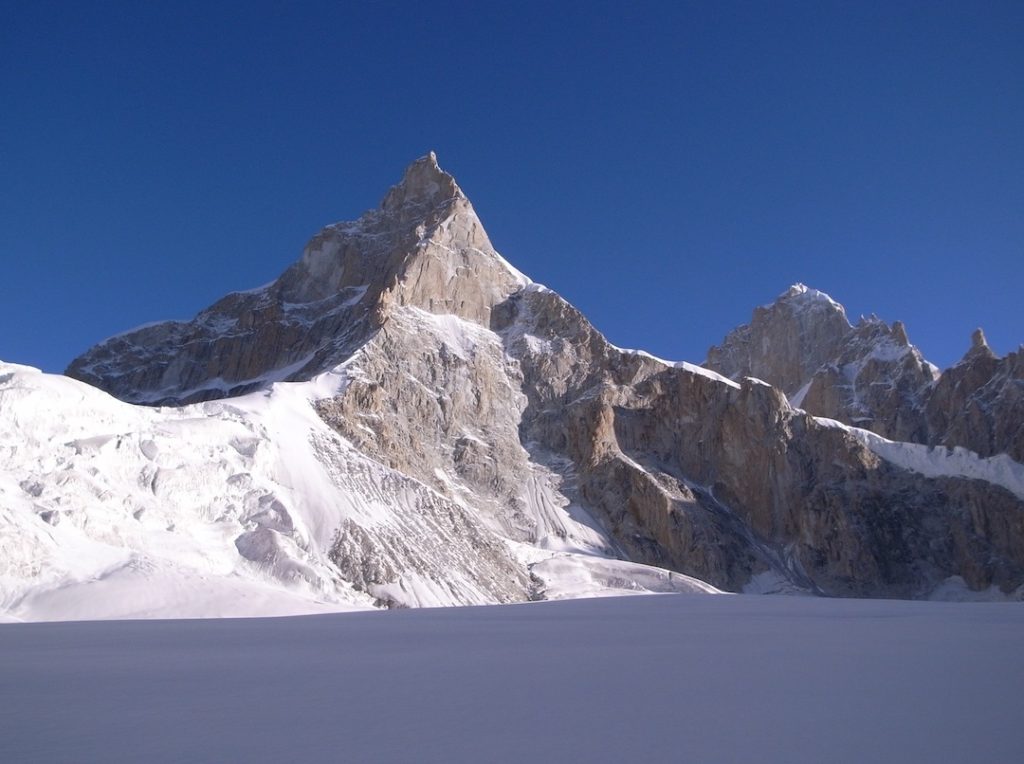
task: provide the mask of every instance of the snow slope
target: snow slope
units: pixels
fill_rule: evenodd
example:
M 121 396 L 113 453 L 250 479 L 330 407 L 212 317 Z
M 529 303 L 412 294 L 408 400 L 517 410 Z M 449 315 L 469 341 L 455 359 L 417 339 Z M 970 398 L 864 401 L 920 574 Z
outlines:
M 535 581 L 536 597 L 597 596 L 611 592 L 718 591 L 687 577 L 589 554 L 564 539 L 590 539 L 595 549 L 607 545 L 598 531 L 582 522 L 540 482 L 532 492 L 531 509 L 561 534 L 533 545 L 513 544 L 490 531 L 464 506 L 362 454 L 320 420 L 311 403 L 338 392 L 347 382 L 346 364 L 303 383 L 277 383 L 250 395 L 181 407 L 150 408 L 126 404 L 86 384 L 23 366 L 0 363 L 0 615 L 6 620 L 49 620 L 286 615 L 372 608 L 386 601 L 408 607 L 502 602 L 479 582 L 486 552 L 527 581 Z M 390 581 L 357 591 L 331 558 L 341 526 L 357 529 L 363 548 L 346 551 L 362 554 L 370 565 L 391 566 L 396 570 Z M 455 350 L 465 340 L 449 322 L 442 326 Z
M 300 390 L 288 385 L 231 401 L 156 410 L 125 404 L 85 384 L 25 367 L 2 363 L 0 379 L 0 610 L 24 619 L 156 617 L 173 613 L 180 617 L 306 613 L 372 606 L 372 600 L 339 582 L 325 554 L 326 481 L 306 442 L 319 423 Z
M 849 426 L 835 420 L 821 417 L 812 417 L 819 425 L 848 432 L 879 457 L 900 467 L 931 477 L 958 477 L 982 480 L 1002 487 L 1024 500 L 1024 466 L 1004 454 L 983 458 L 974 452 L 959 446 L 951 448 L 940 446 L 934 447 L 921 444 L 891 441 L 870 431 Z
M 1019 761 L 1024 744 L 1019 702 L 1024 680 L 1024 608 L 1014 605 L 733 596 L 713 597 L 664 595 L 482 608 L 431 609 L 255 620 L 13 624 L 0 626 L 0 760 L 12 762 L 148 762 L 215 761 L 390 762 L 766 762 L 770 763 L 955 762 L 1002 764 Z

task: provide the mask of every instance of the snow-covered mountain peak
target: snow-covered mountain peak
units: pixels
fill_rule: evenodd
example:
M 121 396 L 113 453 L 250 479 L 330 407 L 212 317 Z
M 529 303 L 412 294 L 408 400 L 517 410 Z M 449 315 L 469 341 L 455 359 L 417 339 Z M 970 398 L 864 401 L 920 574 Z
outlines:
M 777 297 L 774 303 L 764 307 L 768 309 L 780 303 L 811 309 L 823 309 L 829 312 L 835 312 L 841 314 L 845 319 L 846 313 L 844 307 L 825 292 L 809 287 L 799 282 L 792 285 L 784 292 Z

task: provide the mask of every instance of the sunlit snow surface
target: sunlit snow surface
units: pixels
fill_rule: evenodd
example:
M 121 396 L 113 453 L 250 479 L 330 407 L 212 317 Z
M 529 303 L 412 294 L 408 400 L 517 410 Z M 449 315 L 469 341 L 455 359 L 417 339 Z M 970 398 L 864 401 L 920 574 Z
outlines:
M 339 497 L 308 445 L 311 437 L 325 429 L 307 402 L 319 384 L 326 395 L 342 381 L 337 373 L 303 385 L 286 385 L 234 399 L 178 408 L 155 409 L 128 405 L 80 382 L 17 365 L 0 363 L 0 612 L 21 620 L 282 615 L 371 607 L 372 600 L 337 581 L 325 554 L 338 517 L 363 510 L 349 494 Z
M 962 447 L 929 446 L 921 444 L 890 441 L 870 431 L 849 426 L 834 420 L 822 417 L 813 417 L 814 421 L 825 427 L 842 430 L 852 435 L 876 455 L 900 467 L 931 477 L 957 477 L 982 480 L 1001 486 L 1020 498 L 1024 500 L 1024 467 L 1003 453 L 992 457 L 983 457 Z
M 1019 762 L 1024 740 L 1019 700 L 1024 683 L 1024 607 L 1013 604 L 962 604 L 741 596 L 667 595 L 505 606 L 339 614 L 278 619 L 10 624 L 0 626 L 0 760 L 11 762 L 547 762 L 939 762 Z
M 349 382 L 346 363 L 303 383 L 278 383 L 240 397 L 180 407 L 134 407 L 73 379 L 0 361 L 0 619 L 13 621 L 280 616 L 371 608 L 381 595 L 408 607 L 494 603 L 494 594 L 480 589 L 475 575 L 484 563 L 464 539 L 449 536 L 429 511 L 433 506 L 474 523 L 471 513 L 422 483 L 370 459 L 328 427 L 315 412 L 312 402 L 335 394 Z M 551 599 L 647 592 L 717 592 L 713 587 L 680 574 L 605 557 L 608 540 L 554 494 L 546 472 L 537 464 L 523 500 L 539 524 L 536 545 L 492 538 L 526 576 L 530 568 L 538 589 L 532 596 Z M 441 553 L 425 559 L 396 556 L 381 561 L 397 568 L 396 576 L 367 593 L 355 590 L 329 558 L 340 526 L 357 525 L 367 538 L 401 539 L 405 545 L 380 545 L 382 550 L 423 549 L 442 540 Z M 488 341 L 480 328 L 459 320 L 410 310 L 424 336 L 436 335 L 456 354 Z

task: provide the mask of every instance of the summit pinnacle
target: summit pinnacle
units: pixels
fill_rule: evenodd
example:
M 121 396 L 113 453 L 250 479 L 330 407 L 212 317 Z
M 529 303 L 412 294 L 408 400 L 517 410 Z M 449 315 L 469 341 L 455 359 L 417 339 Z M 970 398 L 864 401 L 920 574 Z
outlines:
M 440 168 L 435 152 L 431 151 L 426 155 L 416 160 L 408 166 L 400 182 L 391 188 L 381 203 L 381 210 L 387 212 L 405 207 L 418 208 L 424 206 L 436 206 L 460 197 L 464 199 L 464 195 L 452 176 Z
M 252 291 L 231 293 L 187 322 L 163 322 L 110 338 L 73 360 L 66 373 L 134 403 L 157 404 L 190 402 L 240 394 L 270 382 L 305 380 L 339 363 L 385 323 L 393 306 L 414 306 L 432 313 L 453 314 L 487 326 L 493 306 L 530 281 L 496 253 L 472 206 L 451 175 L 441 169 L 433 152 L 413 162 L 375 210 L 367 212 L 356 221 L 326 226 L 308 242 L 300 259 L 271 284 Z
M 971 347 L 964 356 L 964 360 L 978 357 L 987 358 L 995 358 L 996 356 L 989 346 L 982 328 L 979 327 L 972 332 L 971 339 Z

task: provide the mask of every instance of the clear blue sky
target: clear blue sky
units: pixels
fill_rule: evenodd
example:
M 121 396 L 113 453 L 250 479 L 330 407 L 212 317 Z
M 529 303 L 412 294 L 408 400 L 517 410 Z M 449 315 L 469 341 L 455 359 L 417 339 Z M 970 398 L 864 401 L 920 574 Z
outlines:
M 942 367 L 960 358 L 978 324 L 1001 354 L 1024 342 L 1024 2 L 468 3 L 0 2 L 0 358 L 58 371 L 93 342 L 142 322 L 190 316 L 226 292 L 268 282 L 297 257 L 307 239 L 325 223 L 352 218 L 376 204 L 409 161 L 433 149 L 471 197 L 498 250 L 523 271 L 571 299 L 614 343 L 699 362 L 710 345 L 795 281 L 828 291 L 850 311 L 906 321 L 911 339 Z

